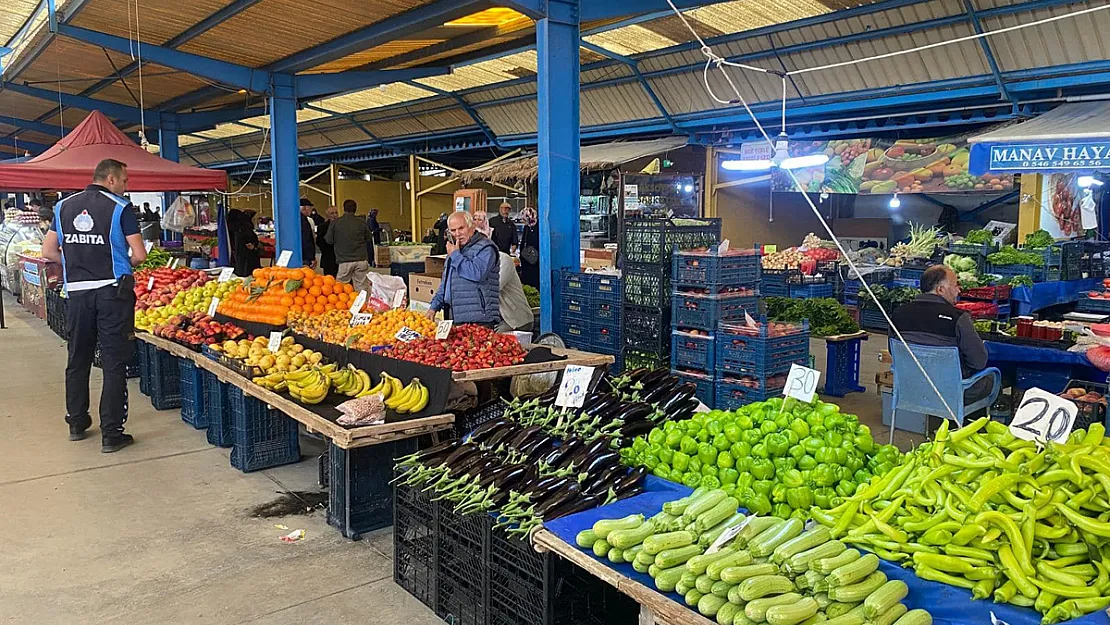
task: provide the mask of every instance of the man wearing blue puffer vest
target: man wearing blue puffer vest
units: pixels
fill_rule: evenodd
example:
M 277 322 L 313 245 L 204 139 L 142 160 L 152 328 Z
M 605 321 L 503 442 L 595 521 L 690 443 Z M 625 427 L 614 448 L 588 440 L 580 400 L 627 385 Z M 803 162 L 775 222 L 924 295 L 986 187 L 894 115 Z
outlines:
M 457 324 L 466 323 L 480 324 L 492 328 L 501 322 L 499 299 L 499 279 L 500 265 L 498 248 L 490 239 L 475 229 L 473 221 L 469 213 L 459 211 L 451 214 L 448 220 L 448 228 L 451 240 L 446 243 L 448 257 L 440 286 L 433 297 L 426 315 L 432 319 L 440 309 Z

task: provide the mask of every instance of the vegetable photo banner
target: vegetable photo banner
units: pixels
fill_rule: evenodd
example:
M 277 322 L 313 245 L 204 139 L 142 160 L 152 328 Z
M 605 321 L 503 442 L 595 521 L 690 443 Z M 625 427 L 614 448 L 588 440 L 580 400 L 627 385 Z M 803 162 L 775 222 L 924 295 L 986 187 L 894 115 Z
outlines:
M 961 193 L 974 192 L 995 193 L 1009 191 L 1013 186 L 1013 176 L 1008 174 L 971 175 L 968 170 L 970 155 L 968 134 L 930 139 L 898 140 L 871 138 L 823 141 L 789 141 L 788 152 L 791 157 L 824 153 L 831 158 L 825 165 L 793 170 L 802 188 L 797 188 L 786 170 L 776 169 L 772 171 L 773 191 L 793 192 L 889 195 L 895 193 Z

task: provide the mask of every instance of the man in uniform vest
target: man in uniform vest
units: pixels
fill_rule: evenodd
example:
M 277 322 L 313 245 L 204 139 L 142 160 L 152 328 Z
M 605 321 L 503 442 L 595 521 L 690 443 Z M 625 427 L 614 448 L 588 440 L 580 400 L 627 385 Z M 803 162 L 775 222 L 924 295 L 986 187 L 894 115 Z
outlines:
M 99 343 L 103 372 L 103 380 L 99 411 L 103 453 L 113 453 L 131 444 L 134 439 L 123 431 L 127 415 L 127 392 L 126 369 L 134 354 L 134 280 L 131 268 L 146 260 L 146 252 L 134 210 L 122 195 L 126 192 L 128 177 L 126 165 L 113 159 L 105 159 L 96 166 L 92 183 L 83 191 L 69 196 L 55 204 L 53 222 L 42 246 L 43 257 L 62 264 L 64 282 L 69 302 L 67 321 L 69 336 L 66 376 L 66 417 L 71 441 L 83 440 L 92 422 L 89 410 L 89 377 L 95 351 Z

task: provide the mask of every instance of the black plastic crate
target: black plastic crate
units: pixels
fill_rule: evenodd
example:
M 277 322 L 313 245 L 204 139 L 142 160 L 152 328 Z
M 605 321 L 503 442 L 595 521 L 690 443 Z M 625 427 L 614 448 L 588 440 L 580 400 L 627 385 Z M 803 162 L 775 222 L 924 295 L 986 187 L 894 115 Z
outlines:
M 673 249 L 685 250 L 699 248 L 706 248 L 719 242 L 721 234 L 721 218 L 708 218 L 694 220 L 654 219 L 644 219 L 626 220 L 621 248 L 624 260 L 631 263 L 644 263 L 664 265 L 669 273 Z
M 625 264 L 622 281 L 623 285 L 623 302 L 625 306 L 635 306 L 657 308 L 671 307 L 670 266 L 643 264 Z
M 1106 424 L 1107 406 L 1100 401 L 1088 401 L 1077 398 L 1068 397 L 1077 407 L 1078 411 L 1072 429 L 1085 429 L 1096 423 Z M 1105 398 L 1108 388 L 1107 384 L 1103 384 L 1084 381 L 1072 381 L 1067 384 L 1064 392 L 1074 388 L 1080 388 L 1089 392 L 1095 392 Z
M 137 357 L 139 372 L 139 391 L 144 395 L 150 395 L 152 358 L 151 354 L 153 349 L 149 344 L 144 341 L 136 340 Z
M 155 348 L 151 354 L 151 365 L 150 394 L 151 403 L 156 410 L 166 410 L 180 408 L 182 400 L 180 384 L 180 368 L 177 362 L 178 359 L 167 351 Z
M 232 447 L 234 440 L 228 394 L 229 384 L 222 382 L 213 374 L 201 369 L 205 412 L 208 423 L 206 434 L 207 441 L 211 444 L 220 447 Z
M 470 410 L 463 411 L 457 414 L 453 427 L 453 438 L 462 438 L 479 426 L 491 420 L 502 416 L 505 412 L 505 404 L 500 398 L 496 398 L 491 401 Z
M 430 609 L 435 610 L 437 601 L 436 584 L 436 559 L 438 552 L 437 512 L 438 507 L 428 494 L 416 488 L 399 485 L 394 490 L 394 526 L 393 530 L 394 546 L 393 558 L 394 568 L 394 581 Z
M 183 421 L 197 429 L 204 429 L 208 427 L 209 421 L 205 410 L 203 372 L 193 361 L 186 359 L 179 359 L 180 374 L 181 404 L 181 417 Z
M 416 439 L 410 438 L 367 447 L 343 449 L 329 442 L 329 502 L 326 521 L 348 538 L 358 540 L 362 534 L 390 525 L 393 521 L 393 501 L 390 484 L 396 459 L 416 451 Z
M 628 347 L 627 346 L 622 350 L 621 357 L 622 370 L 632 371 L 640 368 L 657 369 L 669 368 L 669 354 L 649 351 Z
M 440 506 L 438 510 L 438 532 L 439 540 L 436 558 L 436 612 L 439 617 L 456 625 L 486 625 L 489 601 L 489 554 L 492 517 L 482 514 L 463 516 L 456 514 L 448 506 Z
M 300 461 L 299 434 L 297 422 L 254 398 L 246 396 L 240 388 L 229 384 L 228 399 L 232 420 L 233 446 L 231 456 L 231 465 L 245 473 Z
M 140 377 L 141 373 L 139 365 L 139 359 L 138 354 L 141 347 L 140 342 L 136 339 L 131 340 L 134 346 L 134 353 L 131 358 L 126 364 L 125 375 L 127 379 Z M 103 364 L 101 354 L 101 347 L 98 341 L 94 350 L 93 367 L 103 369 Z
M 625 306 L 622 313 L 623 317 L 623 326 L 622 331 L 625 347 L 668 356 L 671 346 L 671 312 L 670 305 L 663 309 Z

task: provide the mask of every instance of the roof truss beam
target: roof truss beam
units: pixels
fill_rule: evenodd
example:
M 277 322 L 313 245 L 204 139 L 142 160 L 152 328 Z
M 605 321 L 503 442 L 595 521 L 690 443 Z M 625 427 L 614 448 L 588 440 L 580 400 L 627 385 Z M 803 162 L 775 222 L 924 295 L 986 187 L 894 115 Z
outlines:
M 25 120 L 13 117 L 5 116 L 0 116 L 0 123 L 16 126 L 22 130 L 38 132 L 43 134 L 60 136 L 61 130 L 58 126 L 37 121 L 31 120 Z
M 479 127 L 490 142 L 496 145 L 498 144 L 498 140 L 492 130 L 485 121 L 478 113 L 476 109 L 460 95 L 454 92 L 448 91 L 413 81 L 405 81 L 411 86 L 430 91 L 444 97 L 452 98 L 475 123 Z
M 143 116 L 140 109 L 128 106 L 87 97 L 44 89 L 28 85 L 9 82 L 4 82 L 2 88 L 19 94 L 61 104 L 65 106 L 88 110 L 98 110 L 110 117 L 123 121 L 135 124 L 143 123 Z M 160 126 L 160 114 L 156 111 L 147 111 L 145 118 L 146 124 L 154 126 Z
M 640 71 L 636 60 L 616 53 L 595 44 L 582 40 L 580 43 L 581 47 L 620 62 L 628 66 L 655 107 L 676 133 L 682 134 L 670 113 L 649 83 Z
M 1008 90 L 1007 86 L 1003 78 L 994 54 L 987 37 L 981 37 L 978 42 L 991 70 L 993 76 L 1003 98 L 1009 100 L 1014 101 Z M 976 11 L 972 0 L 964 0 L 963 3 L 967 12 L 967 17 L 972 27 L 977 34 L 982 34 L 985 32 L 980 19 Z
M 13 137 L 0 137 L 0 145 L 10 146 L 21 150 L 25 149 L 32 152 L 41 153 L 50 147 L 36 142 L 21 141 Z

